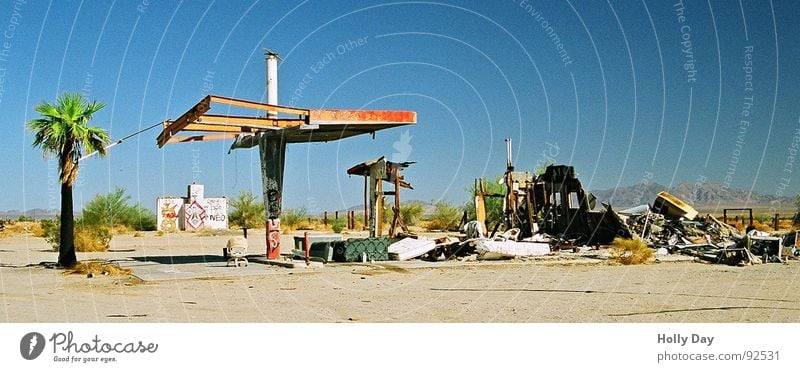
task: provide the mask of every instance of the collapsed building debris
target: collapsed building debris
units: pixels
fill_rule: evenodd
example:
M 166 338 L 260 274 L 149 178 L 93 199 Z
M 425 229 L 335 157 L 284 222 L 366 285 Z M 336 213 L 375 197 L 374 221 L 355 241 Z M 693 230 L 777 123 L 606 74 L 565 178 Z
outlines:
M 507 139 L 507 167 L 501 182 L 505 187 L 504 192 L 488 192 L 485 180 L 477 178 L 474 189 L 476 221 L 468 221 L 466 212 L 461 225 L 462 238 L 445 237 L 435 240 L 413 237 L 391 239 L 370 238 L 361 243 L 351 238 L 344 242 L 332 242 L 322 253 L 328 260 L 345 261 L 425 258 L 432 261 L 443 259 L 480 259 L 484 260 L 557 255 L 559 251 L 569 250 L 574 253 L 601 256 L 600 246 L 612 244 L 618 238 L 639 240 L 661 257 L 674 254 L 690 256 L 706 262 L 733 265 L 745 265 L 782 262 L 788 257 L 800 255 L 800 232 L 773 236 L 749 226 L 747 234 L 709 214 L 702 216 L 694 207 L 665 191 L 659 192 L 652 205 L 647 204 L 617 211 L 604 202 L 597 207 L 597 198 L 583 188 L 572 165 L 548 165 L 541 174 L 516 171 L 511 160 L 511 140 Z M 397 190 L 401 187 L 411 188 L 400 175 L 400 171 L 412 163 L 392 163 L 381 158 L 353 166 L 347 173 L 370 177 L 369 207 L 370 233 L 379 236 L 383 195 L 395 195 L 395 209 L 399 208 Z M 502 199 L 501 215 L 490 218 L 487 199 Z M 380 185 L 383 180 L 395 184 L 395 193 L 382 192 Z
M 641 206 L 628 209 L 620 213 L 633 236 L 655 249 L 666 248 L 672 253 L 680 253 L 696 257 L 707 262 L 735 265 L 746 265 L 764 263 L 781 263 L 784 257 L 794 256 L 798 250 L 791 248 L 784 248 L 784 243 L 790 236 L 795 237 L 796 232 L 785 236 L 774 236 L 756 229 L 751 224 L 746 234 L 709 214 L 700 218 L 697 212 L 692 206 L 665 192 L 660 192 L 652 207 Z
M 476 214 L 477 220 L 482 227 L 486 227 L 486 215 L 485 198 L 490 197 L 503 197 L 503 221 L 497 221 L 490 237 L 495 234 L 501 224 L 506 230 L 516 228 L 520 231 L 519 239 L 528 238 L 539 232 L 548 234 L 560 241 L 567 241 L 573 244 L 610 244 L 616 236 L 631 238 L 628 226 L 623 223 L 619 215 L 613 211 L 610 205 L 603 204 L 603 210 L 595 210 L 596 199 L 592 194 L 585 191 L 572 166 L 564 165 L 549 165 L 541 175 L 515 171 L 512 163 L 511 148 L 511 140 L 507 138 L 507 169 L 503 177 L 506 188 L 506 194 L 487 194 L 483 179 L 476 180 L 475 196 Z

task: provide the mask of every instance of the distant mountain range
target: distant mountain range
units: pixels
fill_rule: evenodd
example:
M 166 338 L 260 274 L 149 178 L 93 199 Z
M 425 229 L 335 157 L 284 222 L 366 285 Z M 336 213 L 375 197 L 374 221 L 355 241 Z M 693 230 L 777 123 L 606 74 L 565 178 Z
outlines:
M 697 185 L 686 183 L 679 184 L 671 188 L 655 183 L 641 183 L 635 185 L 613 189 L 591 191 L 597 198 L 599 202 L 609 203 L 615 210 L 619 210 L 644 204 L 652 204 L 657 194 L 662 191 L 666 191 L 698 209 L 702 211 L 719 210 L 723 208 L 742 207 L 747 203 L 747 207 L 759 210 L 764 210 L 776 207 L 780 213 L 786 213 L 790 210 L 794 210 L 794 197 L 777 197 L 739 189 L 725 188 L 719 184 L 710 183 Z M 18 210 L 0 211 L 0 219 L 16 219 L 23 215 L 37 219 L 50 219 L 59 214 L 59 210 L 35 208 L 23 212 Z M 417 202 L 423 205 L 425 215 L 431 214 L 435 208 L 432 203 L 418 200 L 403 201 L 403 203 Z M 347 209 L 361 212 L 365 207 L 361 204 L 353 206 Z M 463 201 L 456 201 L 456 205 L 463 205 Z M 386 200 L 391 203 L 391 197 Z
M 19 210 L 0 211 L 0 219 L 17 219 L 23 215 L 27 217 L 33 218 L 37 220 L 46 219 L 52 219 L 61 212 L 58 210 L 52 209 L 46 209 L 36 208 L 34 209 L 30 209 L 24 212 Z
M 756 209 L 767 209 L 774 207 L 785 210 L 794 208 L 794 199 L 790 197 L 780 197 L 762 194 L 739 189 L 725 188 L 721 185 L 712 183 L 700 184 L 681 183 L 671 188 L 655 183 L 641 183 L 636 185 L 612 189 L 591 191 L 600 201 L 611 204 L 617 210 L 644 204 L 652 204 L 657 194 L 662 191 L 666 191 L 698 209 L 706 210 L 745 206 Z

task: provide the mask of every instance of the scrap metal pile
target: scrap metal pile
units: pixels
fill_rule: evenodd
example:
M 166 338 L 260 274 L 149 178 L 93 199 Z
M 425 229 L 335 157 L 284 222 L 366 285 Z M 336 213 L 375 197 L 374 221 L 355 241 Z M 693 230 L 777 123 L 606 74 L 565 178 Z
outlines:
M 602 208 L 595 209 L 596 197 L 584 190 L 572 166 L 550 165 L 539 175 L 515 171 L 510 163 L 504 178 L 506 193 L 488 194 L 482 180 L 476 182 L 476 220 L 462 224 L 463 240 L 439 241 L 426 255 L 432 259 L 474 255 L 482 259 L 490 259 L 545 255 L 567 249 L 574 252 L 600 248 L 613 242 L 615 238 L 634 239 L 642 241 L 657 252 L 688 255 L 708 262 L 735 265 L 781 262 L 787 258 L 799 255 L 797 232 L 772 235 L 749 227 L 745 233 L 709 214 L 702 216 L 691 206 L 666 192 L 660 192 L 652 205 L 643 205 L 617 212 L 607 204 L 601 204 Z M 496 222 L 490 234 L 487 229 L 485 199 L 490 197 L 503 198 L 503 219 Z
M 652 205 L 643 205 L 619 211 L 604 203 L 598 208 L 596 197 L 584 189 L 572 165 L 550 165 L 540 174 L 516 171 L 511 162 L 511 141 L 507 140 L 507 168 L 501 182 L 505 186 L 503 192 L 488 192 L 485 181 L 479 178 L 475 184 L 475 220 L 469 221 L 466 212 L 461 225 L 462 237 L 448 237 L 432 240 L 395 230 L 391 240 L 380 237 L 380 218 L 376 211 L 386 193 L 379 188 L 384 172 L 376 176 L 375 169 L 383 170 L 389 162 L 383 163 L 383 158 L 353 167 L 347 174 L 371 175 L 372 179 L 369 195 L 370 239 L 354 239 L 319 247 L 326 261 L 360 261 L 404 260 L 422 257 L 429 260 L 473 258 L 478 259 L 494 259 L 554 255 L 566 249 L 573 252 L 600 251 L 601 246 L 612 245 L 617 238 L 639 240 L 660 255 L 677 254 L 688 255 L 707 262 L 737 265 L 781 262 L 787 258 L 800 255 L 798 232 L 786 233 L 774 236 L 750 226 L 745 233 L 711 215 L 702 216 L 690 205 L 664 191 L 659 193 Z M 502 199 L 501 213 L 491 213 L 488 207 L 490 199 Z M 395 210 L 399 211 L 399 198 L 395 198 Z M 310 251 L 317 251 L 315 242 Z M 400 190 L 397 177 L 395 189 Z
M 795 233 L 773 236 L 768 233 L 757 230 L 752 226 L 744 233 L 710 215 L 700 216 L 693 207 L 666 192 L 660 192 L 652 207 L 645 205 L 618 212 L 620 216 L 628 227 L 633 238 L 641 240 L 652 248 L 665 248 L 671 253 L 680 253 L 696 257 L 711 262 L 738 265 L 781 262 L 786 257 L 794 256 L 800 252 L 795 247 Z

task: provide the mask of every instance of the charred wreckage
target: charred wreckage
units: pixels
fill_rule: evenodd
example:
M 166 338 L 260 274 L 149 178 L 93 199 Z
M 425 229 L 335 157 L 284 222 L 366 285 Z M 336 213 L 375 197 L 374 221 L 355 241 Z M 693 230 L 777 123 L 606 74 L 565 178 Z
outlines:
M 577 177 L 573 165 L 548 165 L 541 174 L 517 171 L 511 161 L 511 139 L 506 139 L 507 168 L 500 182 L 506 187 L 503 193 L 488 192 L 485 179 L 476 179 L 474 190 L 475 220 L 468 221 L 466 210 L 460 227 L 466 238 L 458 241 L 439 241 L 426 255 L 431 258 L 454 257 L 476 254 L 483 259 L 546 255 L 563 250 L 582 251 L 600 249 L 601 245 L 613 244 L 616 238 L 639 240 L 658 253 L 688 255 L 707 262 L 738 265 L 781 262 L 787 258 L 800 255 L 798 232 L 784 233 L 775 236 L 755 229 L 751 224 L 744 233 L 709 214 L 701 215 L 690 205 L 665 191 L 659 193 L 652 204 L 616 211 L 608 204 L 598 202 L 595 196 L 585 190 Z M 487 199 L 502 198 L 502 216 L 494 221 L 487 220 Z

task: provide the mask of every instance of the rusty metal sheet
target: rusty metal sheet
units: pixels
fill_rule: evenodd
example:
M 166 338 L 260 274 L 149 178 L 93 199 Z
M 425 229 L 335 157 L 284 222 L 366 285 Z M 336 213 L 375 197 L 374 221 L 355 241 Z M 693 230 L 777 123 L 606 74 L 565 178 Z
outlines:
M 367 124 L 411 124 L 416 123 L 416 112 L 410 111 L 363 110 L 345 110 L 333 109 L 329 110 L 309 110 L 309 124 L 346 124 L 356 126 Z

